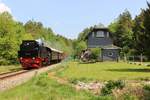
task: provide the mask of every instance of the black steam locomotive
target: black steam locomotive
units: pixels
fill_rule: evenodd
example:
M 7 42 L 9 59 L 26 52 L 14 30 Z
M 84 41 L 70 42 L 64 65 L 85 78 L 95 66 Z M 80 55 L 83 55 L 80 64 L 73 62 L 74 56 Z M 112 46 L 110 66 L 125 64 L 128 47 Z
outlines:
M 18 57 L 21 64 L 24 69 L 35 68 L 40 68 L 40 67 L 48 65 L 59 62 L 63 59 L 63 52 L 47 46 L 46 47 L 42 41 L 30 40 L 24 40 L 20 46 L 20 51 L 18 51 Z

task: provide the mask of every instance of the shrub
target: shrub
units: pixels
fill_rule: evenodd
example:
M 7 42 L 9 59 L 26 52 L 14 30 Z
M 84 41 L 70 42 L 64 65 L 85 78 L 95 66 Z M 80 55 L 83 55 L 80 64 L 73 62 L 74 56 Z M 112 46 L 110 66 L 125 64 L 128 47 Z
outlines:
M 114 85 L 118 88 L 121 89 L 123 89 L 125 86 L 125 82 L 121 80 L 117 80 L 119 81 L 116 81 Z
M 148 77 L 142 77 L 144 78 L 140 78 L 140 80 L 145 81 L 150 81 L 150 78 Z
M 148 85 L 144 85 L 143 88 L 145 90 L 144 93 L 144 100 L 150 100 L 150 94 L 149 96 L 150 92 L 150 85 L 146 84 Z
M 112 93 L 112 89 L 107 87 L 103 87 L 101 91 L 101 94 L 104 95 L 108 95 Z
M 9 65 L 10 63 L 11 62 L 5 59 L 0 59 L 0 65 Z
M 146 85 L 142 88 L 145 90 L 149 91 L 150 93 L 150 85 Z
M 117 81 L 108 81 L 108 83 L 104 86 L 106 87 L 103 87 L 101 91 L 102 95 L 108 95 L 112 93 L 112 89 L 116 89 L 114 88 L 120 89 L 124 88 L 125 84 L 123 81 L 119 80 Z
M 98 58 L 100 54 L 100 48 L 93 48 L 91 49 L 92 53 L 91 58 L 97 60 L 98 60 Z
M 70 77 L 69 82 L 73 84 L 77 84 L 78 82 L 79 81 L 75 78 L 71 78 Z

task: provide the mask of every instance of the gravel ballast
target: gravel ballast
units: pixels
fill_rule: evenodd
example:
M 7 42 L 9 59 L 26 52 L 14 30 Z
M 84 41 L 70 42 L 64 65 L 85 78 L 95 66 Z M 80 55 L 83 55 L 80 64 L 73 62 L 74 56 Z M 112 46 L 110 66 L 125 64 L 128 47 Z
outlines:
M 21 85 L 21 84 L 26 82 L 35 76 L 40 74 L 44 72 L 48 72 L 47 71 L 52 69 L 59 65 L 60 64 L 55 64 L 53 65 L 49 65 L 51 66 L 44 67 L 40 69 L 34 70 L 28 71 L 30 72 L 23 73 L 18 75 L 3 79 L 0 79 L 0 91 L 2 91 L 12 88 L 16 86 Z

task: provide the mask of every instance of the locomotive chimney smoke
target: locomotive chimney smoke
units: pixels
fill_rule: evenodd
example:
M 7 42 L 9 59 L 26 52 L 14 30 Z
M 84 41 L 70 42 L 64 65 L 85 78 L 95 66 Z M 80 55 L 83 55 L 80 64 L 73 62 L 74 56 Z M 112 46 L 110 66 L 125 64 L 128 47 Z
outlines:
M 44 45 L 43 41 L 44 40 L 40 38 L 40 39 L 35 40 L 40 44 L 38 45 Z

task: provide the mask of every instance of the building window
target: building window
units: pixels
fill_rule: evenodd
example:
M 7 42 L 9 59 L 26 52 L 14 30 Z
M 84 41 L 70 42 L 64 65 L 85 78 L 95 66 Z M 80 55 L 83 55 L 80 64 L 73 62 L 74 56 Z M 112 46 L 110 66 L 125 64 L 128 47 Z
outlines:
M 96 33 L 96 37 L 104 37 L 104 32 L 103 31 L 99 31 Z
M 113 56 L 113 52 L 109 52 L 108 55 L 109 56 Z
M 107 32 L 107 37 L 109 37 L 109 32 Z
M 93 31 L 92 33 L 92 37 L 95 37 L 95 33 Z

